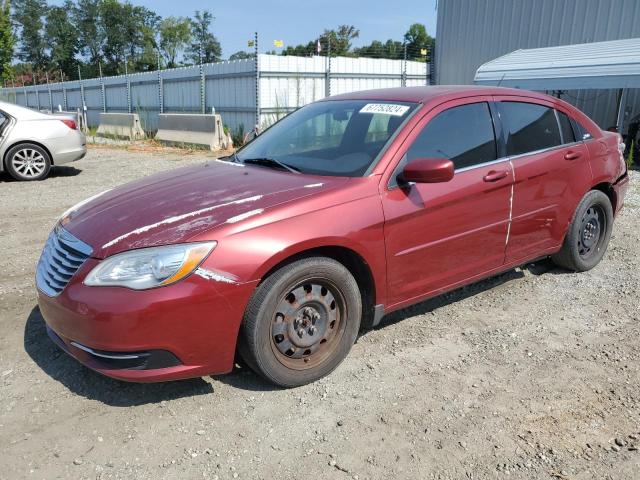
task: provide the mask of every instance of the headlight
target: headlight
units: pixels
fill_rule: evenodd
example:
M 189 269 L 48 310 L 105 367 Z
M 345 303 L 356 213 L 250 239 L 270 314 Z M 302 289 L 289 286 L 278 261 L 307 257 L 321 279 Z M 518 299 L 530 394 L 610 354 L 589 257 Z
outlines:
M 215 247 L 217 242 L 202 242 L 140 249 L 121 253 L 105 259 L 88 274 L 84 281 L 85 285 L 92 286 L 120 286 L 139 290 L 168 285 L 177 282 L 195 270 Z

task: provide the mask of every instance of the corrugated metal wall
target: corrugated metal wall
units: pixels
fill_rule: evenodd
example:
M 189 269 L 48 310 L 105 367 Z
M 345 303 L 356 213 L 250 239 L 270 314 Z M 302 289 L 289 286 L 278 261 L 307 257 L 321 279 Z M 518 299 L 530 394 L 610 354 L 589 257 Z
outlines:
M 210 112 L 212 108 L 222 115 L 224 123 L 234 130 L 242 126 L 248 131 L 256 124 L 256 112 L 259 108 L 260 124 L 268 124 L 283 115 L 305 104 L 325 97 L 326 93 L 336 94 L 365 89 L 400 86 L 404 82 L 409 86 L 427 84 L 428 67 L 425 63 L 399 60 L 332 57 L 329 76 L 327 72 L 328 65 L 325 57 L 299 57 L 263 55 L 259 57 L 259 99 L 256 95 L 256 73 L 254 59 L 222 62 L 203 65 L 205 111 Z M 100 112 L 128 112 L 130 103 L 132 112 L 139 113 L 144 130 L 156 130 L 161 95 L 164 113 L 202 112 L 200 68 L 195 66 L 152 72 L 134 74 L 44 85 L 1 89 L 0 96 L 3 100 L 40 110 L 61 108 L 68 110 L 82 109 L 84 95 L 89 126 L 98 125 Z M 328 77 L 330 88 L 325 87 Z
M 532 48 L 640 37 L 640 0 L 439 0 L 438 5 L 436 56 L 436 66 L 437 84 L 472 84 L 476 69 L 483 63 L 520 48 Z M 608 90 L 568 91 L 562 98 L 577 106 L 605 128 L 615 125 L 615 116 L 617 92 Z M 629 114 L 640 114 L 640 91 L 630 90 L 626 105 Z

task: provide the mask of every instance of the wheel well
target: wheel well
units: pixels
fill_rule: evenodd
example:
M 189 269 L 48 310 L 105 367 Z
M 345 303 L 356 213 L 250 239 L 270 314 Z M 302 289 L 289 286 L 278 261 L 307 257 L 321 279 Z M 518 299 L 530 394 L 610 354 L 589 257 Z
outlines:
M 610 201 L 614 212 L 616 211 L 617 201 L 616 193 L 613 188 L 612 184 L 604 182 L 593 186 L 591 190 L 597 190 L 601 191 L 606 194 Z
M 310 249 L 300 252 L 282 261 L 273 267 L 266 273 L 262 277 L 261 283 L 275 271 L 286 265 L 303 258 L 318 256 L 330 258 L 340 263 L 346 267 L 353 276 L 357 283 L 362 297 L 363 313 L 361 328 L 367 328 L 371 327 L 373 323 L 375 300 L 375 284 L 371 270 L 366 261 L 355 251 L 345 247 L 335 246 L 327 246 Z
M 33 144 L 38 146 L 45 150 L 50 159 L 51 165 L 54 165 L 53 157 L 49 149 L 44 145 L 36 141 L 28 140 L 21 140 L 23 141 L 18 141 L 11 145 L 5 150 L 4 157 L 2 161 L 3 168 L 6 169 L 6 163 L 8 152 L 13 148 L 19 145 L 24 144 Z

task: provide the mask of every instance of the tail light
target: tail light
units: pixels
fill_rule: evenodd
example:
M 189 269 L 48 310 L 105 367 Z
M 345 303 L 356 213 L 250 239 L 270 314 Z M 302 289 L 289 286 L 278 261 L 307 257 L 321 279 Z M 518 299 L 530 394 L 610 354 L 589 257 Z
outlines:
M 77 125 L 75 121 L 70 119 L 61 119 L 61 121 L 71 129 L 73 130 L 77 130 Z

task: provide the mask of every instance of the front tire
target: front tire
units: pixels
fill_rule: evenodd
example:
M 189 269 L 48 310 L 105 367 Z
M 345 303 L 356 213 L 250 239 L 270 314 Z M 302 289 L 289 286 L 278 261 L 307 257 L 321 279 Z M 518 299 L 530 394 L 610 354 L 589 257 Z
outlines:
M 47 177 L 51 168 L 51 159 L 46 150 L 37 145 L 29 143 L 23 143 L 13 147 L 7 152 L 5 166 L 8 173 L 15 179 L 19 181 L 36 181 L 41 180 Z
M 596 190 L 591 190 L 583 198 L 577 208 L 576 212 L 567 232 L 562 248 L 558 253 L 552 255 L 552 259 L 555 264 L 561 267 L 578 272 L 590 270 L 598 264 L 604 255 L 610 239 L 613 223 L 613 210 L 610 200 L 603 192 Z
M 258 286 L 246 309 L 239 340 L 239 350 L 243 358 L 251 368 L 272 383 L 284 387 L 300 386 L 322 378 L 335 369 L 347 355 L 355 341 L 358 333 L 362 314 L 362 301 L 356 280 L 342 264 L 332 259 L 321 257 L 312 257 L 296 261 L 277 270 Z

